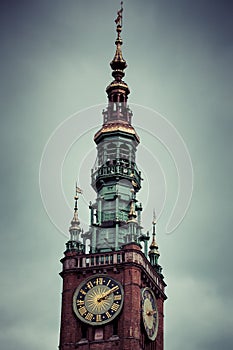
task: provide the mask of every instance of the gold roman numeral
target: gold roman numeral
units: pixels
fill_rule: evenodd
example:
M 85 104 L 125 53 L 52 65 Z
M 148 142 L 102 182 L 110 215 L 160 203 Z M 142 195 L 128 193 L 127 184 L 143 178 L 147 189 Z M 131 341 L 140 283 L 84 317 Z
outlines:
M 82 300 L 77 300 L 77 305 L 79 306 L 84 305 L 84 301 Z
M 113 303 L 112 307 L 111 305 L 111 310 L 116 311 L 118 310 L 119 306 L 117 303 Z
M 86 293 L 82 288 L 80 291 L 81 294 L 86 295 Z
M 87 311 L 86 307 L 84 306 L 78 309 L 79 313 L 83 316 Z
M 120 300 L 122 299 L 122 296 L 120 295 L 114 295 L 114 300 L 117 300 L 115 301 Z
M 85 315 L 85 319 L 86 319 L 90 321 L 92 320 L 93 316 L 93 314 L 89 312 L 88 312 L 86 316 Z
M 101 277 L 97 278 L 96 279 L 96 285 L 102 285 L 103 283 L 103 278 Z
M 87 284 L 87 286 L 89 289 L 93 288 L 93 285 L 91 281 L 90 280 Z
M 102 321 L 102 317 L 101 314 L 97 314 L 96 317 L 96 322 L 101 322 Z
M 109 312 L 107 310 L 106 314 L 107 318 L 110 318 L 111 316 Z

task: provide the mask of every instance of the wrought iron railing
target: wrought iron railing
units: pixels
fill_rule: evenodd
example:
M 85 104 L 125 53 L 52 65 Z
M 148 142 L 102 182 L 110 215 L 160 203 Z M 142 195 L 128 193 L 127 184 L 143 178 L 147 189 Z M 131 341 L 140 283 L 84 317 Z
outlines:
M 92 173 L 92 185 L 96 185 L 94 184 L 102 178 L 114 177 L 125 178 L 129 180 L 134 182 L 134 187 L 136 187 L 136 190 L 141 188 L 141 173 L 138 169 L 135 163 L 130 163 L 122 159 L 115 159 L 117 160 L 109 161 L 104 164 L 98 169 Z

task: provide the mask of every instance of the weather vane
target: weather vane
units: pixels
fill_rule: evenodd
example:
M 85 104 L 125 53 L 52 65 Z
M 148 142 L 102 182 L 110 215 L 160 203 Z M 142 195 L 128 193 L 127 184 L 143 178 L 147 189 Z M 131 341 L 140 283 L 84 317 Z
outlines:
M 75 199 L 78 199 L 78 194 L 82 194 L 83 193 L 82 189 L 77 186 L 77 181 L 76 183 L 76 189 L 75 193 L 76 191 Z
M 117 13 L 117 18 L 115 19 L 115 23 L 118 25 L 122 26 L 122 20 L 123 6 L 123 1 L 121 1 L 121 7 L 119 11 Z

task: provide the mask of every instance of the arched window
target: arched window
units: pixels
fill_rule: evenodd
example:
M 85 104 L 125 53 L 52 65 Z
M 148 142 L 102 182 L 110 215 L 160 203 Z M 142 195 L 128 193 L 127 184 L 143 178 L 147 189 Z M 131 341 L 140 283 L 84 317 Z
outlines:
M 115 156 L 116 148 L 116 147 L 114 143 L 109 143 L 107 146 L 107 161 L 111 161 L 111 160 L 115 159 L 116 155 Z
M 129 160 L 129 154 L 130 150 L 128 146 L 125 144 L 121 144 L 120 149 L 120 157 L 121 159 L 125 159 Z
M 104 152 L 103 147 L 100 147 L 98 151 L 98 166 L 101 166 L 103 164 L 103 160 Z

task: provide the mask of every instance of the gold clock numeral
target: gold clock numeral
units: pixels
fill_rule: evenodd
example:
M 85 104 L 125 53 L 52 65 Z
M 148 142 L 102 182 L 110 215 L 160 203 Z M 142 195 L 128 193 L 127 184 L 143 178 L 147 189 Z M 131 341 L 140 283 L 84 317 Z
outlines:
M 84 306 L 78 309 L 79 313 L 83 316 L 87 311 L 86 307 Z
M 80 291 L 81 294 L 86 295 L 86 293 L 82 288 Z
M 102 321 L 102 317 L 101 314 L 97 314 L 96 317 L 96 322 L 101 322 Z
M 91 281 L 90 280 L 87 284 L 87 286 L 89 289 L 93 288 L 93 285 Z
M 110 318 L 111 316 L 109 312 L 107 310 L 106 314 L 107 318 Z
M 120 295 L 114 295 L 114 301 L 121 300 L 122 298 L 122 296 Z
M 79 306 L 84 305 L 84 301 L 82 300 L 77 300 L 77 305 Z
M 118 310 L 119 306 L 119 304 L 115 303 L 113 303 L 112 307 L 111 305 L 111 310 L 116 311 Z
M 86 319 L 90 321 L 92 320 L 93 316 L 93 314 L 89 312 L 88 312 L 86 316 L 85 315 L 85 319 Z
M 111 281 L 112 280 L 109 280 L 106 286 L 110 286 L 109 285 Z
M 103 278 L 100 277 L 96 279 L 96 285 L 97 285 L 101 284 L 102 286 L 103 282 Z

